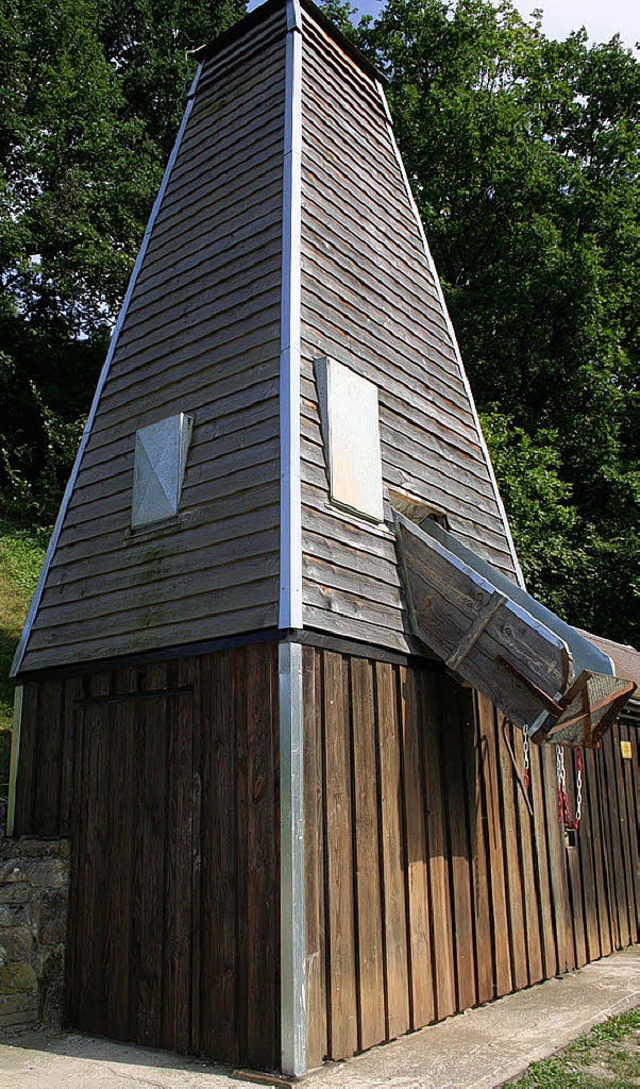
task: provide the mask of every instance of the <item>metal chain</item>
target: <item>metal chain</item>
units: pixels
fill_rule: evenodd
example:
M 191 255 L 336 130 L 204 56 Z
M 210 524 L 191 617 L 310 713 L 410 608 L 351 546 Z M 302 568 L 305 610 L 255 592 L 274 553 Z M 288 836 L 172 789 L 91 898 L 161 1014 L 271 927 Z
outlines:
M 558 815 L 559 823 L 563 824 L 565 822 L 566 812 L 565 804 L 566 798 L 566 776 L 564 760 L 564 752 L 561 745 L 556 745 L 556 771 L 558 794 Z
M 526 731 L 523 734 L 523 751 L 524 765 L 523 784 L 526 790 L 528 789 L 531 780 L 530 773 L 530 757 L 529 740 Z
M 582 810 L 583 779 L 582 770 L 582 754 L 579 748 L 576 754 L 577 769 L 576 778 L 576 809 L 574 825 L 577 830 L 581 820 Z
M 563 824 L 565 828 L 577 831 L 581 822 L 583 795 L 583 769 L 582 754 L 579 748 L 576 752 L 576 808 L 574 820 L 570 817 L 568 797 L 566 787 L 566 774 L 563 747 L 556 744 L 556 770 L 558 790 L 558 815 L 559 823 Z

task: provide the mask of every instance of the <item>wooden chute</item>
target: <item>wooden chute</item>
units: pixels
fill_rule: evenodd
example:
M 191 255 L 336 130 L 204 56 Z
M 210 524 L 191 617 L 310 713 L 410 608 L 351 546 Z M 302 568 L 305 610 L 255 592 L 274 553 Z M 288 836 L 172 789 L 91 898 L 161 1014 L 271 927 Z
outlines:
M 527 594 L 433 523 L 421 528 L 394 510 L 394 521 L 408 599 L 411 628 L 423 644 L 445 661 L 449 668 L 484 694 L 535 741 L 592 746 L 597 742 L 635 690 L 634 683 L 615 678 L 610 660 Z

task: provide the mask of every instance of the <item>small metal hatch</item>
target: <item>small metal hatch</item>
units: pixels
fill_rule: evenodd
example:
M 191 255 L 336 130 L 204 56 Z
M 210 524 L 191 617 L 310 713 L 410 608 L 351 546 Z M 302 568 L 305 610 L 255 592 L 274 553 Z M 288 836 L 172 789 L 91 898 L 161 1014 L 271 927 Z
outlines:
M 394 521 L 413 631 L 423 644 L 445 661 L 449 668 L 480 691 L 536 741 L 594 746 L 635 690 L 635 683 L 617 678 L 610 658 L 435 522 L 424 521 L 419 527 L 394 509 Z

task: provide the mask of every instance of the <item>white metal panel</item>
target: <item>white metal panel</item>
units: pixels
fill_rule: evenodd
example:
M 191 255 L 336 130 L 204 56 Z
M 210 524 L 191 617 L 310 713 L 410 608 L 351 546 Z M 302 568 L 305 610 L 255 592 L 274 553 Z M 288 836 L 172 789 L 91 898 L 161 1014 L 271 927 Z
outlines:
M 136 432 L 131 527 L 136 528 L 177 515 L 179 507 L 187 455 L 192 429 L 192 418 L 181 414 L 163 419 Z
M 333 359 L 318 360 L 317 370 L 327 465 L 329 476 L 331 498 L 333 502 L 376 522 L 384 521 L 382 466 L 379 421 L 378 391 L 376 385 Z

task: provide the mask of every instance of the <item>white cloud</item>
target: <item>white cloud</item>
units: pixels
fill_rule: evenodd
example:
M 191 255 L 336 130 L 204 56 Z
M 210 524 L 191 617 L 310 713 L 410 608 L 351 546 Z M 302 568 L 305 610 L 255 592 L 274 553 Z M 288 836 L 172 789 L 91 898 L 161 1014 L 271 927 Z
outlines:
M 537 6 L 543 10 L 543 30 L 549 37 L 564 38 L 584 25 L 592 41 L 599 42 L 607 41 L 618 32 L 627 46 L 633 46 L 640 38 L 640 9 L 636 0 L 590 0 L 542 0 L 539 4 L 532 0 L 515 0 L 518 9 L 524 16 L 529 15 Z

